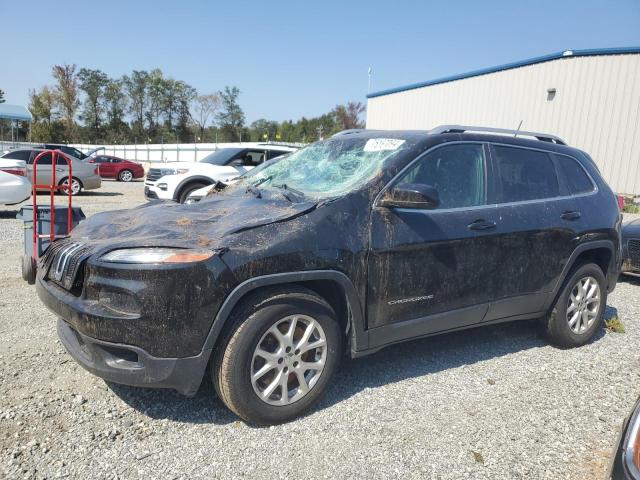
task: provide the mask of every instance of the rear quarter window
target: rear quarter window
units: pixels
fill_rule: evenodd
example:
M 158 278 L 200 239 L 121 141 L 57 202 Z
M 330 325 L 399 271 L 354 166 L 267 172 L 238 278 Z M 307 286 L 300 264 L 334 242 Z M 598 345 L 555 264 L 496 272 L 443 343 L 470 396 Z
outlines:
M 571 194 L 587 193 L 594 190 L 594 185 L 582 166 L 581 166 L 577 160 L 565 155 L 555 155 L 560 175 Z

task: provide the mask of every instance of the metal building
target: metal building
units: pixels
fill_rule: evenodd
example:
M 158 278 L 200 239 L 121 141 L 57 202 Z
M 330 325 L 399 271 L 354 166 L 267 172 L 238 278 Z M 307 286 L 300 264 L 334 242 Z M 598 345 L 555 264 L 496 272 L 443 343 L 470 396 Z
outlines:
M 429 129 L 441 124 L 456 124 L 495 127 L 543 132 L 559 136 L 566 142 L 587 152 L 593 157 L 611 187 L 619 193 L 640 194 L 640 47 L 567 51 L 453 76 L 372 93 L 368 95 L 367 129 Z

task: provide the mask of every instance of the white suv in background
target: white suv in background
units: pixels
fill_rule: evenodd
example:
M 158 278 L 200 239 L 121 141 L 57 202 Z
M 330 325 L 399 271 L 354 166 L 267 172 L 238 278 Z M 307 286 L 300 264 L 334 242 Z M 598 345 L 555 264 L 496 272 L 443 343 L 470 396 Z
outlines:
M 152 164 L 148 171 L 145 183 L 145 198 L 150 199 L 157 199 L 172 200 L 182 203 L 189 197 L 190 193 L 203 187 L 219 182 L 227 183 L 232 179 L 241 175 L 267 160 L 295 151 L 298 148 L 287 146 L 263 144 L 256 144 L 247 146 L 226 148 L 217 150 L 198 162 L 173 162 Z

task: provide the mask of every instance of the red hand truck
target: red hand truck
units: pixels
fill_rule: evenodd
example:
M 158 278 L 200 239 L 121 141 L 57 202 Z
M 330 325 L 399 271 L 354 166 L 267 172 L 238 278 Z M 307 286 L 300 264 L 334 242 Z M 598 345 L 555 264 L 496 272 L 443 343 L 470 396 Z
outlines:
M 70 233 L 72 229 L 72 162 L 66 155 L 56 150 L 44 150 L 35 157 L 33 161 L 32 184 L 32 247 L 31 258 L 24 257 L 23 266 L 23 278 L 31 283 L 34 283 L 37 267 L 37 261 L 40 256 L 39 240 L 48 239 L 50 243 L 57 239 L 67 237 Z M 54 196 L 57 192 L 65 190 L 68 198 L 67 215 L 67 229 L 66 234 L 56 234 L 55 213 L 55 200 Z M 39 231 L 39 214 L 37 196 L 38 190 L 43 190 L 49 193 L 50 205 L 49 233 L 43 233 Z M 37 171 L 38 161 L 49 153 L 51 157 L 51 184 L 39 184 L 37 181 Z M 68 169 L 66 175 L 67 181 L 59 185 L 56 176 L 56 169 L 58 162 L 58 158 L 63 159 Z

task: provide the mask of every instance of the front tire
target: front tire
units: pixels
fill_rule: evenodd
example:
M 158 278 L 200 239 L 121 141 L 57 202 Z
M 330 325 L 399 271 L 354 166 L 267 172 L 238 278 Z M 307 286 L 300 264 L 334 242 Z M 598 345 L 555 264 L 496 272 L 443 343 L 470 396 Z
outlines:
M 606 305 L 607 297 L 606 281 L 603 273 L 599 266 L 591 262 L 580 266 L 572 272 L 566 280 L 553 308 L 545 323 L 545 332 L 548 339 L 553 343 L 564 348 L 569 348 L 581 346 L 589 342 L 597 330 L 602 327 L 604 310 Z
M 342 343 L 342 338 L 334 310 L 323 298 L 308 289 L 293 288 L 282 291 L 269 290 L 243 300 L 243 307 L 235 311 L 231 319 L 231 327 L 212 361 L 212 379 L 218 395 L 227 406 L 242 419 L 255 424 L 266 425 L 282 423 L 298 417 L 315 403 L 324 392 L 339 363 Z
M 192 183 L 182 188 L 179 195 L 178 199 L 179 203 L 184 204 L 187 199 L 192 192 L 208 185 L 204 183 L 196 182 L 197 183 Z

